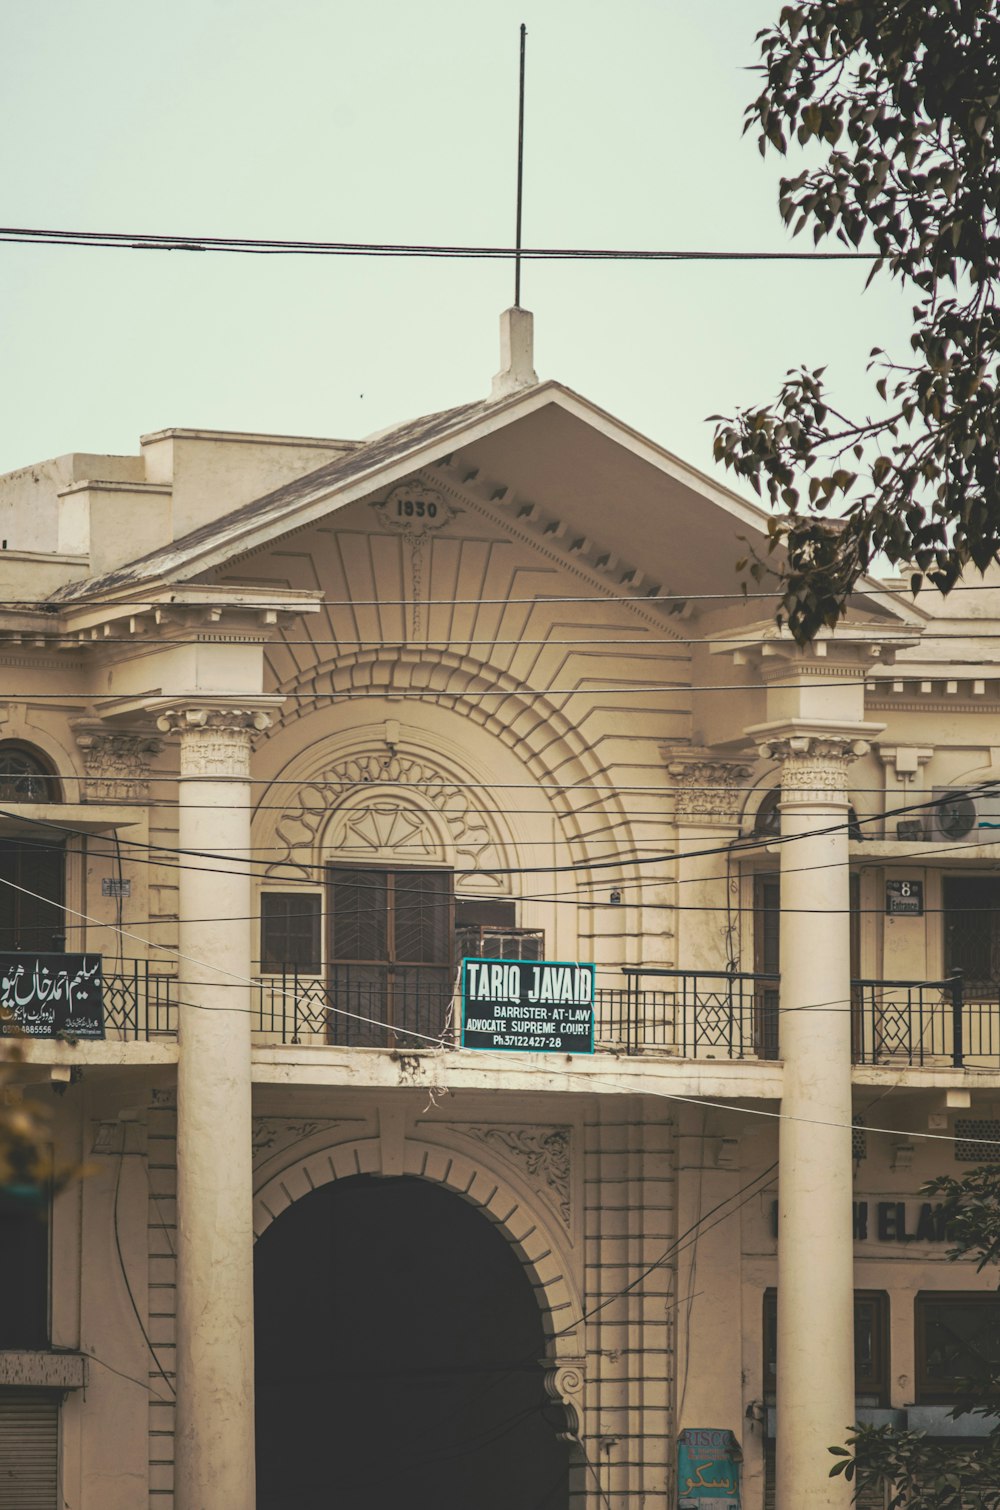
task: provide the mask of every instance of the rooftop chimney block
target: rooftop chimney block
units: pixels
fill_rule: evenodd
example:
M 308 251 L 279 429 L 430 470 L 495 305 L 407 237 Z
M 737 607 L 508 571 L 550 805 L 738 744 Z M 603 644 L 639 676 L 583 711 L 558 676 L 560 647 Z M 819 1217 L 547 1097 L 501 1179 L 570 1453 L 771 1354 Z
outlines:
M 500 318 L 501 350 L 501 369 L 493 378 L 491 398 L 498 399 L 538 384 L 538 380 L 533 363 L 533 314 L 528 310 L 515 306 L 504 311 Z

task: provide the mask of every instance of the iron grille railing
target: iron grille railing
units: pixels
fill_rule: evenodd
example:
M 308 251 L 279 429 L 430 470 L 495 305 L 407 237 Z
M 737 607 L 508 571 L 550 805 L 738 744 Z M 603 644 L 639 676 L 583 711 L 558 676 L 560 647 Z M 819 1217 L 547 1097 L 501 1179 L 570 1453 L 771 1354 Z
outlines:
M 654 967 L 624 967 L 627 984 L 622 988 L 598 988 L 595 1004 L 595 1040 L 598 1045 L 629 1053 L 668 1052 L 683 1058 L 770 1059 L 777 1058 L 778 976 L 740 972 L 696 972 Z
M 595 1047 L 620 1053 L 670 1055 L 687 1059 L 772 1060 L 778 1058 L 779 977 L 765 974 L 625 967 L 623 986 L 599 988 L 595 994 Z M 276 1043 L 323 1043 L 351 1047 L 425 1048 L 457 1042 L 458 995 L 442 974 L 399 969 L 394 978 L 341 976 L 333 982 L 287 967 L 256 982 L 251 991 L 251 1025 L 255 1035 Z M 863 1064 L 1000 1068 L 1000 986 L 964 989 L 961 975 L 938 981 L 860 979 L 852 981 L 853 1058 Z M 131 1041 L 176 1035 L 182 985 L 153 961 L 127 960 L 104 972 L 105 1025 L 108 1033 Z
M 852 981 L 854 1056 L 856 1063 L 926 1066 L 949 1063 L 955 1067 L 996 1067 L 1000 1061 L 1000 985 L 988 993 L 977 987 L 967 999 L 961 975 L 957 974 L 943 981 L 919 981 L 862 979 Z
M 176 978 L 156 969 L 154 962 L 139 960 L 123 960 L 110 970 L 105 959 L 103 977 L 103 995 L 105 1030 L 117 1033 L 126 1040 L 144 1040 L 177 1034 L 179 984 Z
M 440 1043 L 454 1041 L 451 985 L 440 979 L 441 973 L 401 968 L 373 979 L 374 972 L 341 967 L 333 984 L 315 976 L 303 976 L 293 969 L 262 978 L 256 989 L 257 1006 L 253 1021 L 254 1029 L 285 1043 L 316 1041 L 351 1047 L 376 1047 L 431 1048 Z

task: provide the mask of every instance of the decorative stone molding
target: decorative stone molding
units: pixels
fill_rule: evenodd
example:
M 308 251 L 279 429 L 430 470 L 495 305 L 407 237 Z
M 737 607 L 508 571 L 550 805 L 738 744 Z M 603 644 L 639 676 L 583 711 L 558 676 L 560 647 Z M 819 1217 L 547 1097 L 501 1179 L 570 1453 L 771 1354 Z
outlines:
M 179 733 L 181 737 L 180 777 L 249 779 L 251 741 L 254 734 L 266 731 L 271 725 L 271 716 L 261 710 L 230 707 L 194 706 L 167 711 L 158 718 L 157 727 L 165 734 Z
M 94 802 L 143 802 L 149 799 L 149 759 L 163 749 L 163 741 L 142 732 L 112 732 L 99 726 L 95 728 L 83 726 L 74 730 L 77 744 L 83 756 L 85 772 L 83 783 L 83 800 Z
M 279 1152 L 298 1143 L 302 1142 L 320 1132 L 333 1133 L 340 1125 L 336 1120 L 321 1118 L 295 1120 L 270 1116 L 253 1117 L 252 1130 L 252 1146 L 254 1159 L 266 1154 L 269 1159 Z
M 382 857 L 398 843 L 405 843 L 408 857 L 441 857 L 441 845 L 445 835 L 463 869 L 478 871 L 477 886 L 501 887 L 500 879 L 491 872 L 506 865 L 499 839 L 475 807 L 467 787 L 450 784 L 447 772 L 426 760 L 385 747 L 377 751 L 365 751 L 327 766 L 287 798 L 287 810 L 276 826 L 275 837 L 281 852 L 268 870 L 288 877 L 290 864 L 299 867 L 304 878 L 312 875 L 325 836 L 331 846 Z M 357 806 L 357 790 L 363 789 L 366 799 L 362 809 Z
M 879 757 L 885 766 L 892 766 L 899 781 L 911 781 L 919 772 L 922 766 L 931 760 L 935 752 L 933 747 L 921 747 L 906 745 L 890 745 L 879 743 L 877 750 Z
M 844 736 L 817 736 L 804 734 L 766 740 L 757 747 L 762 758 L 781 762 L 781 800 L 811 800 L 847 803 L 847 769 L 854 760 L 869 753 L 871 746 L 866 740 Z
M 745 761 L 716 757 L 705 751 L 678 751 L 667 747 L 662 751 L 667 762 L 667 770 L 675 785 L 675 821 L 681 824 L 738 824 L 745 800 L 745 791 L 754 767 Z
M 369 505 L 380 526 L 403 537 L 409 549 L 411 573 L 411 636 L 415 638 L 421 633 L 421 603 L 423 588 L 423 550 L 428 537 L 453 522 L 462 510 L 448 503 L 440 492 L 418 480 L 396 486 L 386 497 Z
M 562 1419 L 560 1427 L 556 1433 L 559 1440 L 571 1443 L 579 1442 L 582 1436 L 583 1420 L 583 1398 L 586 1379 L 584 1357 L 560 1360 L 554 1363 L 552 1359 L 542 1359 L 543 1383 L 547 1397 L 559 1408 Z
M 571 1219 L 571 1128 L 567 1126 L 545 1126 L 523 1127 L 519 1125 L 474 1126 L 466 1125 L 455 1129 L 490 1146 L 509 1162 L 517 1166 L 533 1185 L 544 1193 L 568 1227 Z

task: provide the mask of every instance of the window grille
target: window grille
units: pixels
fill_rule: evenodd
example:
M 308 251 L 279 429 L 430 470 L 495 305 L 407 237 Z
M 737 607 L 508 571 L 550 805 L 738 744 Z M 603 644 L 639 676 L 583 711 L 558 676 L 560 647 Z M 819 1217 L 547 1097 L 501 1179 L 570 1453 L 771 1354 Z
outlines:
M 459 958 L 476 958 L 536 961 L 544 959 L 544 932 L 540 930 L 468 926 L 456 929 L 456 951 Z
M 990 1119 L 956 1119 L 955 1127 L 956 1139 L 954 1146 L 954 1155 L 957 1162 L 984 1164 L 989 1163 L 1000 1163 L 1000 1120 Z
M 852 1145 L 852 1157 L 855 1164 L 867 1158 L 867 1129 L 862 1117 L 857 1116 L 853 1118 Z
M 0 801 L 11 803 L 44 803 L 59 801 L 58 787 L 47 763 L 31 749 L 14 743 L 0 742 Z

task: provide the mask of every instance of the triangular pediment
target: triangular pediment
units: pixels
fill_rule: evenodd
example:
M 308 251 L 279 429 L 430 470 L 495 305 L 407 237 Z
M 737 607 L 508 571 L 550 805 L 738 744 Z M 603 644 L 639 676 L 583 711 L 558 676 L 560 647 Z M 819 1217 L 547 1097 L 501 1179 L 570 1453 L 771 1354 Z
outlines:
M 539 540 L 563 548 L 625 594 L 698 598 L 739 593 L 735 563 L 750 544 L 761 549 L 766 542 L 766 512 L 687 464 L 562 385 L 547 382 L 499 401 L 466 405 L 385 431 L 323 466 L 128 564 L 57 593 L 59 601 L 112 594 L 147 584 L 201 580 L 217 576 L 230 564 L 366 500 L 387 497 L 411 476 L 443 475 L 502 507 L 523 527 L 535 526 Z M 909 611 L 868 592 L 866 611 L 908 621 Z

